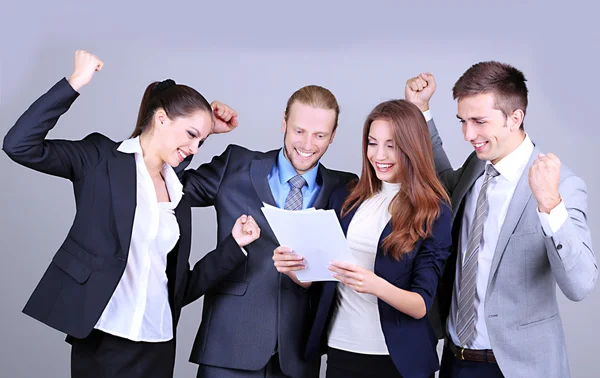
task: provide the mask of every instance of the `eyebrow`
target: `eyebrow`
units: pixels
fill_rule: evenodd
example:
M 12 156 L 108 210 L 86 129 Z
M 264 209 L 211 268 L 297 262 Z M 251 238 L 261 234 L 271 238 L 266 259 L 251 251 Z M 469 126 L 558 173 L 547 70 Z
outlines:
M 292 124 L 291 127 L 298 130 L 305 131 L 306 131 L 306 129 L 297 125 Z M 316 131 L 312 133 L 315 134 L 321 134 L 328 135 L 331 133 L 328 131 Z
M 367 137 L 374 140 L 378 140 L 370 135 Z M 389 139 L 384 142 L 393 142 L 393 139 Z
M 490 117 L 485 116 L 481 116 L 479 117 L 469 117 L 468 120 L 476 121 L 481 120 L 483 120 L 488 118 Z M 462 118 L 458 115 L 455 116 L 460 120 L 465 120 Z

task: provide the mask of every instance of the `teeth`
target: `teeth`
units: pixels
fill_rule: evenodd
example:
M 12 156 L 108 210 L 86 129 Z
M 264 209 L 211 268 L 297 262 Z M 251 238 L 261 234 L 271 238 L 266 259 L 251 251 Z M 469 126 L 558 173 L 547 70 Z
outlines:
M 178 149 L 179 150 L 177 150 L 180 155 L 184 159 L 188 156 L 182 152 L 182 151 Z
M 377 163 L 377 166 L 383 169 L 386 169 L 391 167 L 393 165 L 391 164 L 385 164 Z
M 485 145 L 485 142 L 481 143 L 477 143 L 473 145 L 477 148 L 479 148 Z
M 296 152 L 300 155 L 304 157 L 309 157 L 313 155 L 313 153 L 306 153 L 302 152 L 297 149 L 296 148 Z

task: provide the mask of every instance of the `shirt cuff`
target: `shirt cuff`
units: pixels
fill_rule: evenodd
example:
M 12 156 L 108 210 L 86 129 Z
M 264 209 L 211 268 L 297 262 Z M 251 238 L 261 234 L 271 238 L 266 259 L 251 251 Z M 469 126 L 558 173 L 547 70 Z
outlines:
M 546 235 L 550 237 L 554 235 L 562 226 L 568 218 L 568 213 L 563 200 L 554 208 L 550 212 L 550 214 L 540 212 L 539 209 L 537 210 L 538 214 L 543 230 Z
M 430 109 L 428 110 L 423 112 L 423 114 L 427 123 L 428 122 L 432 119 L 432 114 Z
M 245 256 L 248 256 L 248 254 L 246 250 L 242 247 L 240 247 L 241 251 L 243 252 Z

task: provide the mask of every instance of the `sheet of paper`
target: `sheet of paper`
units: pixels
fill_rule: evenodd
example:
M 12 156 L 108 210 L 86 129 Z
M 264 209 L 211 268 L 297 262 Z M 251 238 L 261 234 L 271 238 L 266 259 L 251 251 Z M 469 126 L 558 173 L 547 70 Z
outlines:
M 348 246 L 344 235 L 334 210 L 317 210 L 313 208 L 304 210 L 294 211 L 284 210 L 264 203 L 262 211 L 280 244 L 289 247 L 296 253 L 304 257 L 306 264 L 306 268 L 295 273 L 301 282 L 324 281 L 335 281 L 327 267 L 332 260 L 338 260 L 356 263 Z

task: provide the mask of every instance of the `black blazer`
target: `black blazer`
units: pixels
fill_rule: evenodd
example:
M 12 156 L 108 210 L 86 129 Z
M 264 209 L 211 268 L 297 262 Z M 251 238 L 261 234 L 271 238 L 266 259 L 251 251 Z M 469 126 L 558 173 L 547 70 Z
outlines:
M 218 230 L 218 240 L 225 238 L 237 218 L 243 213 L 252 215 L 261 229 L 261 237 L 247 247 L 248 260 L 205 295 L 202 320 L 191 354 L 192 362 L 233 369 L 259 370 L 267 364 L 277 344 L 281 367 L 285 375 L 297 378 L 318 376 L 320 357 L 307 362 L 302 359 L 306 337 L 315 311 L 311 301 L 313 291 L 302 288 L 285 275 L 278 273 L 273 264 L 273 251 L 280 245 L 261 211 L 264 202 L 276 206 L 268 181 L 268 176 L 276 161 L 279 150 L 264 152 L 251 151 L 239 146 L 231 145 L 219 156 L 195 170 L 186 170 L 184 176 L 184 191 L 193 206 L 214 206 L 217 212 Z M 333 191 L 356 177 L 356 175 L 327 169 L 321 163 L 316 177 L 322 187 L 314 203 L 314 208 L 322 208 L 326 206 Z
M 3 149 L 10 158 L 19 164 L 41 172 L 69 179 L 73 183 L 76 205 L 76 216 L 68 234 L 23 310 L 28 315 L 73 337 L 84 338 L 91 332 L 109 301 L 126 267 L 136 205 L 136 167 L 134 155 L 117 152 L 119 144 L 100 134 L 94 133 L 79 141 L 53 140 L 44 139 L 62 114 L 66 112 L 78 96 L 66 79 L 62 79 L 30 106 L 4 138 Z M 223 240 L 218 250 L 208 254 L 190 271 L 188 262 L 191 240 L 191 212 L 188 198 L 184 195 L 175 211 L 180 231 L 180 240 L 167 257 L 168 290 L 174 325 L 176 325 L 186 296 L 199 297 L 223 276 L 244 262 L 246 258 L 231 236 Z
M 451 244 L 451 209 L 447 204 L 440 204 L 440 214 L 432 225 L 432 235 L 417 242 L 413 250 L 404 256 L 398 261 L 389 255 L 383 255 L 382 242 L 392 231 L 391 221 L 387 224 L 379 238 L 374 268 L 374 273 L 397 287 L 420 294 L 423 298 L 428 313 L 435 296 L 443 265 L 448 257 Z M 400 374 L 406 378 L 428 377 L 440 368 L 436 350 L 437 338 L 427 318 L 415 319 L 397 310 L 378 298 L 378 305 L 381 325 L 390 355 Z M 327 352 L 327 332 L 335 304 L 337 282 L 331 281 L 322 284 L 322 291 L 314 321 L 307 344 L 306 357 L 310 359 Z M 335 210 L 345 235 L 358 208 L 354 209 L 343 218 L 341 216 L 342 205 L 349 193 L 345 187 L 332 194 L 329 207 Z

